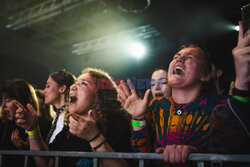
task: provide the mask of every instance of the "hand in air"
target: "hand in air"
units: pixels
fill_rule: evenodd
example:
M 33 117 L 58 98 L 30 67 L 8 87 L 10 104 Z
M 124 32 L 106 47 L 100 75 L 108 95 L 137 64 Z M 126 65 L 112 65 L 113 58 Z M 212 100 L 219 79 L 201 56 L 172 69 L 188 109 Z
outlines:
M 240 30 L 239 29 L 238 39 L 238 43 L 236 47 L 232 51 L 234 59 L 236 75 L 235 87 L 242 90 L 249 90 L 250 84 L 250 34 L 246 35 L 248 36 L 243 37 L 243 27 L 242 22 L 239 22 Z
M 36 127 L 37 129 L 38 124 L 36 111 L 34 109 L 30 104 L 27 104 L 27 109 L 20 103 L 19 102 L 15 100 L 14 102 L 17 107 L 16 114 L 15 116 L 17 125 L 18 125 L 23 128 L 29 131 L 34 130 Z
M 135 90 L 131 81 L 132 80 L 127 80 L 130 90 L 127 87 L 124 81 L 121 81 L 119 86 L 118 87 L 119 92 L 118 93 L 118 99 L 121 103 L 125 110 L 131 114 L 134 118 L 145 118 L 145 116 L 147 105 L 150 90 L 147 90 L 145 94 L 143 99 L 139 98 Z

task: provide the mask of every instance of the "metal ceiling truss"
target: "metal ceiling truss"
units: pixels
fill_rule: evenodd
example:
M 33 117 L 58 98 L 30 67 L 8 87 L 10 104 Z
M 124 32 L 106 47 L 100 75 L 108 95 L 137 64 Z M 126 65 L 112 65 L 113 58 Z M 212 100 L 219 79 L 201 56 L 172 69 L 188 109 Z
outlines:
M 104 49 L 113 47 L 119 45 L 125 40 L 131 36 L 134 39 L 141 39 L 141 40 L 154 37 L 160 35 L 160 34 L 153 26 L 149 25 L 145 25 L 143 26 L 137 27 L 129 30 L 112 35 L 106 36 L 96 39 L 83 42 L 75 44 L 72 45 L 73 49 L 72 53 L 76 55 L 81 55 L 97 51 Z
M 15 31 L 35 23 L 49 18 L 60 14 L 69 10 L 71 10 L 81 5 L 86 5 L 86 4 L 99 0 L 48 0 L 48 1 L 41 3 L 23 11 L 15 15 L 8 18 L 8 19 L 10 23 L 6 25 L 6 28 L 15 30 Z

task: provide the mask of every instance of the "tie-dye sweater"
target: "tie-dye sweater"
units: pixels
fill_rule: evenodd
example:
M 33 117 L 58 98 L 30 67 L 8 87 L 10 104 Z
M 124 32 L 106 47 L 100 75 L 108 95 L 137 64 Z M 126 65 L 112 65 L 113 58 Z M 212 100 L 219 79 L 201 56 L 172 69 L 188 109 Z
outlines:
M 194 101 L 187 104 L 178 104 L 174 102 L 172 97 L 162 98 L 155 98 L 150 102 L 149 107 L 147 114 L 147 127 L 139 131 L 133 131 L 132 136 L 132 150 L 135 152 L 155 152 L 156 149 L 160 147 L 164 147 L 167 145 L 190 145 L 195 147 L 201 152 L 205 152 L 208 148 L 208 143 L 210 136 L 210 117 L 211 113 L 215 106 L 226 103 L 228 96 L 209 95 L 211 96 L 201 96 L 195 99 Z

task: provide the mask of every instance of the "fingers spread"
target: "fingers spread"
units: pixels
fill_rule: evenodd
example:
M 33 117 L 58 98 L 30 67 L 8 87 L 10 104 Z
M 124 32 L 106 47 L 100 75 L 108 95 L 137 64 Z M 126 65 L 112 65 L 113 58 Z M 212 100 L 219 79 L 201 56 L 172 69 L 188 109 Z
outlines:
M 121 82 L 121 86 L 126 96 L 127 97 L 131 95 L 131 93 L 127 87 L 124 81 L 122 79 Z
M 117 96 L 117 97 L 120 102 L 121 102 L 122 106 L 126 105 L 125 104 L 125 102 L 120 95 L 119 93 Z
M 123 88 L 123 87 L 121 83 L 118 87 L 119 91 L 119 94 L 123 100 L 124 102 L 128 97 L 126 94 L 124 89 Z M 122 83 L 122 81 L 120 82 Z
M 133 84 L 131 80 L 129 79 L 128 78 L 127 82 L 131 90 L 132 94 L 137 94 Z
M 146 104 L 147 102 L 149 97 L 150 91 L 150 89 L 148 89 L 145 93 L 143 100 Z

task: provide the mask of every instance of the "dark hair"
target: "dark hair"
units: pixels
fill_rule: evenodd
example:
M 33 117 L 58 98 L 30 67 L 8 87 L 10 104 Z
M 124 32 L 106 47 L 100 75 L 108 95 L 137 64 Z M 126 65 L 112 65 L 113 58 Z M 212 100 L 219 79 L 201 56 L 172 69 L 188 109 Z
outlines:
M 4 97 L 16 100 L 21 103 L 25 108 L 29 102 L 37 112 L 38 116 L 39 114 L 39 110 L 37 97 L 34 89 L 31 84 L 26 81 L 22 79 L 16 79 L 12 81 L 3 86 L 0 91 L 1 97 L 1 98 Z
M 168 67 L 167 67 L 163 65 L 156 67 L 151 74 L 151 77 L 149 78 L 151 78 L 154 72 L 161 70 L 168 72 Z
M 66 86 L 68 90 L 72 84 L 74 84 L 76 77 L 72 74 L 68 72 L 63 71 L 59 71 L 59 72 L 52 73 L 50 76 L 59 86 L 63 85 L 67 85 Z
M 97 96 L 95 100 L 95 105 L 94 103 L 96 119 L 99 130 L 103 132 L 105 135 L 106 131 L 107 123 L 114 113 L 120 114 L 125 118 L 123 119 L 129 120 L 129 116 L 122 107 L 120 102 L 118 101 L 117 96 L 117 91 L 115 82 L 112 80 L 108 73 L 107 73 L 100 69 L 91 68 L 87 68 L 83 70 L 83 74 L 87 73 L 92 77 L 97 80 L 101 80 L 105 83 L 112 84 L 112 87 L 106 89 L 104 88 L 97 89 Z

